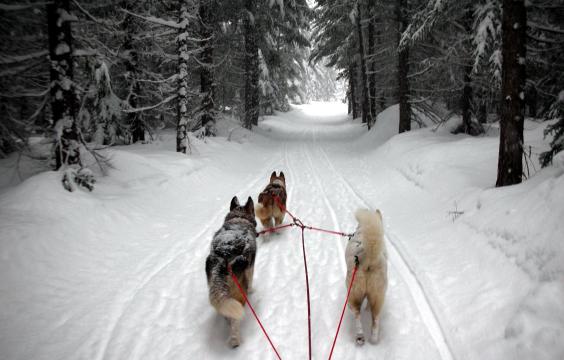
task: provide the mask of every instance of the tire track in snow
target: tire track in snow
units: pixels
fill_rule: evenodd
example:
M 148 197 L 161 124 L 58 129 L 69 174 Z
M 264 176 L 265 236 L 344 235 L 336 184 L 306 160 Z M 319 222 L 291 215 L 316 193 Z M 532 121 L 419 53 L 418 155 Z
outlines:
M 185 255 L 191 248 L 189 242 L 180 241 L 174 246 L 166 254 L 155 256 L 147 260 L 149 264 L 153 258 L 162 257 L 167 260 L 155 266 L 151 272 L 136 286 L 132 289 L 128 291 L 129 295 L 117 311 L 116 309 L 110 319 L 115 319 L 108 328 L 107 333 L 108 335 L 103 338 L 97 355 L 94 356 L 95 359 L 103 359 L 107 357 L 110 346 L 118 328 L 125 315 L 132 305 L 134 301 L 141 291 L 146 288 L 148 284 L 180 257 Z M 280 157 L 277 160 L 271 161 L 251 183 L 242 190 L 237 192 L 238 197 L 256 187 L 259 182 L 264 181 L 264 171 L 268 172 L 275 164 L 280 162 Z M 193 238 L 199 238 L 208 232 L 224 215 L 226 211 L 218 211 Z M 200 253 L 208 249 L 204 247 L 200 247 Z M 194 258 L 199 258 L 196 253 Z
M 454 357 L 437 315 L 425 291 L 414 270 L 407 261 L 397 245 L 389 238 L 394 236 L 386 233 L 385 237 L 391 246 L 388 246 L 388 252 L 390 263 L 392 263 L 409 289 L 415 304 L 427 329 L 435 344 L 442 360 L 453 360 Z M 335 167 L 326 152 L 322 146 L 318 146 L 321 154 L 327 164 L 334 174 L 336 174 L 340 181 L 349 192 L 365 207 L 371 208 L 370 204 L 362 197 L 358 193 L 346 179 L 341 174 Z

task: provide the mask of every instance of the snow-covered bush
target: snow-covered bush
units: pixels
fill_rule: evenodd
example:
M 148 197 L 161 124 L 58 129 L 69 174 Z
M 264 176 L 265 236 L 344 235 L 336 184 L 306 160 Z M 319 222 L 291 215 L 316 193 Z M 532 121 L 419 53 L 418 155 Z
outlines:
M 90 191 L 94 190 L 94 185 L 96 181 L 93 173 L 89 168 L 84 168 L 68 167 L 63 173 L 62 183 L 64 188 L 70 192 L 72 192 L 78 189 L 78 187 L 83 187 Z

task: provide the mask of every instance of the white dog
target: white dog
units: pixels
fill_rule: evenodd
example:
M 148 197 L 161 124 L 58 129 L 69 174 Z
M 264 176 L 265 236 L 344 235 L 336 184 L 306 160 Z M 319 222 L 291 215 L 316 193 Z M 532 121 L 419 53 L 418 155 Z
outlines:
M 345 254 L 347 266 L 347 274 L 346 285 L 348 289 L 354 268 L 358 266 L 348 303 L 350 308 L 354 315 L 356 331 L 355 340 L 358 345 L 364 345 L 365 339 L 360 318 L 361 305 L 366 297 L 372 317 L 372 327 L 371 342 L 378 343 L 380 329 L 379 324 L 379 315 L 384 302 L 387 285 L 387 258 L 384 241 L 384 234 L 382 216 L 378 209 L 374 212 L 364 209 L 358 209 L 355 214 L 358 224 L 357 230 L 348 243 Z

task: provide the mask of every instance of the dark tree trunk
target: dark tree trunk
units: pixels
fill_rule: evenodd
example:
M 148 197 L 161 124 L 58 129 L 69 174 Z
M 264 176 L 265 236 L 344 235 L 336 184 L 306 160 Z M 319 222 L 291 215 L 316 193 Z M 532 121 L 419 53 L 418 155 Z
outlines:
M 352 112 L 351 95 L 351 86 L 350 79 L 349 77 L 348 85 L 348 89 L 346 94 L 347 102 L 347 114 L 351 114 Z
M 369 127 L 373 126 L 376 121 L 377 107 L 376 90 L 375 57 L 374 59 L 375 43 L 375 36 L 374 32 L 375 24 L 375 3 L 373 0 L 369 0 L 368 3 L 369 14 L 370 20 L 368 26 L 368 56 L 370 57 L 369 66 L 369 73 L 368 78 L 369 90 L 370 110 L 370 114 L 371 122 L 369 125 Z
M 202 113 L 201 120 L 201 124 L 205 129 L 204 133 L 206 136 L 215 135 L 215 118 L 214 114 L 215 100 L 215 86 L 213 56 L 213 43 L 212 39 L 213 33 L 213 15 L 212 10 L 216 7 L 209 3 L 213 0 L 200 0 L 199 11 L 201 21 L 200 28 L 200 35 L 203 40 L 201 44 L 203 49 L 200 55 L 200 61 L 202 65 L 200 74 L 201 96 L 201 109 Z
M 462 131 L 467 134 L 473 135 L 477 135 L 483 132 L 483 130 L 480 123 L 472 122 L 473 108 L 473 99 L 472 76 L 473 65 L 469 62 L 463 66 L 463 80 L 464 84 L 461 95 L 460 102 L 462 113 Z M 464 17 L 462 21 L 467 39 L 465 42 L 465 46 L 468 50 L 468 58 L 472 58 L 470 52 L 473 47 L 472 40 L 474 16 L 473 5 L 469 3 L 466 7 Z
M 141 86 L 138 80 L 139 71 L 138 54 L 134 46 L 133 34 L 135 33 L 134 24 L 135 20 L 133 16 L 126 14 L 122 24 L 122 29 L 125 33 L 123 48 L 126 54 L 123 58 L 126 71 L 126 76 L 129 83 L 129 94 L 127 100 L 130 108 L 136 108 L 138 105 L 138 97 L 141 92 Z M 133 143 L 140 141 L 145 141 L 145 132 L 146 128 L 140 112 L 127 113 L 127 118 Z M 123 0 L 121 4 L 121 8 L 133 11 L 135 2 L 130 0 Z
M 409 66 L 409 46 L 405 46 L 398 51 L 398 68 L 397 72 L 398 80 L 399 115 L 399 133 L 405 132 L 411 130 L 411 107 L 409 101 L 409 84 L 408 80 Z M 397 43 L 400 44 L 401 35 L 406 28 L 408 23 L 405 13 L 407 5 L 407 0 L 397 0 L 396 7 L 396 17 L 398 24 L 398 36 Z
M 188 130 L 189 117 L 188 108 L 188 61 L 189 57 L 188 40 L 188 21 L 190 18 L 185 0 L 179 0 L 179 23 L 184 24 L 184 26 L 179 29 L 177 41 L 178 67 L 178 86 L 177 90 L 178 102 L 177 135 L 177 140 L 176 151 L 186 154 L 189 147 L 187 134 Z
M 481 125 L 486 123 L 487 121 L 487 107 L 483 98 L 478 108 L 477 120 Z
M 358 37 L 358 43 L 360 62 L 361 83 L 362 95 L 362 99 L 361 103 L 362 109 L 362 122 L 368 124 L 369 129 L 371 125 L 370 114 L 369 95 L 367 75 L 367 70 L 365 57 L 364 40 L 362 25 L 360 1 L 357 4 L 357 15 L 356 22 Z
M 496 187 L 520 183 L 522 179 L 523 130 L 524 126 L 524 100 L 526 73 L 525 61 L 526 57 L 526 11 L 524 0 L 503 0 L 502 31 L 502 92 L 500 122 L 500 143 Z
M 472 65 L 464 65 L 464 84 L 461 97 L 461 105 L 463 125 L 463 132 L 467 134 L 473 134 L 472 127 L 472 92 L 471 79 Z
M 50 90 L 52 121 L 56 134 L 57 144 L 55 148 L 56 170 L 65 164 L 69 165 L 80 164 L 79 134 L 76 122 L 77 108 L 78 101 L 73 76 L 72 41 L 70 7 L 69 0 L 55 0 L 47 6 L 48 28 L 51 85 Z
M 257 41 L 258 36 L 256 22 L 256 0 L 245 0 L 245 8 L 247 12 L 245 16 L 244 23 L 245 51 L 245 118 L 244 125 L 247 129 L 251 129 L 253 125 L 258 125 L 259 109 L 260 104 L 259 91 L 258 85 L 260 72 L 259 68 L 258 47 Z M 252 14 L 253 18 L 249 18 Z
M 352 113 L 353 119 L 359 118 L 358 117 L 358 108 L 356 98 L 356 90 L 357 86 L 356 82 L 357 76 L 356 66 L 354 62 L 355 61 L 351 61 L 349 67 L 349 73 L 350 95 L 350 99 L 349 99 L 352 109 Z

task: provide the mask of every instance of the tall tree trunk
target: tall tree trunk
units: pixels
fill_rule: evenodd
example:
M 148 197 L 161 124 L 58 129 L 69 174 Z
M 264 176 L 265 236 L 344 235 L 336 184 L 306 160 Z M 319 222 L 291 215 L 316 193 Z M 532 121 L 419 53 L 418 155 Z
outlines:
M 189 53 L 188 52 L 188 28 L 189 14 L 186 0 L 179 0 L 179 22 L 180 26 L 177 41 L 178 65 L 178 86 L 177 90 L 178 102 L 177 135 L 177 140 L 176 151 L 186 154 L 189 147 L 187 134 L 189 121 L 188 114 L 188 66 Z
M 364 40 L 362 25 L 360 1 L 357 1 L 357 14 L 356 21 L 358 37 L 358 42 L 360 62 L 361 83 L 362 93 L 362 122 L 368 124 L 368 128 L 370 129 L 371 123 L 370 112 L 369 95 L 367 75 L 367 70 L 365 57 Z
M 409 83 L 408 79 L 409 67 L 409 47 L 406 45 L 398 51 L 398 68 L 397 72 L 398 80 L 399 116 L 399 133 L 405 132 L 411 130 L 411 107 L 409 101 Z M 399 46 L 401 35 L 406 28 L 408 23 L 405 13 L 407 9 L 407 0 L 397 0 L 396 5 L 396 17 L 398 24 L 398 37 L 397 42 Z
M 133 39 L 133 35 L 135 31 L 134 26 L 135 19 L 132 15 L 126 14 L 122 24 L 122 29 L 125 33 L 125 37 L 123 45 L 124 52 L 127 53 L 123 56 L 126 73 L 126 77 L 129 84 L 129 93 L 127 99 L 129 107 L 136 108 L 138 104 L 138 97 L 141 91 L 141 86 L 138 80 L 139 76 L 139 71 L 138 54 L 134 46 Z M 141 112 L 132 112 L 127 114 L 127 121 L 129 125 L 133 143 L 140 141 L 145 141 L 145 132 L 146 128 L 142 116 Z M 122 8 L 127 10 L 134 11 L 135 2 L 128 0 L 124 0 L 120 3 Z
M 482 132 L 480 123 L 472 123 L 473 103 L 473 97 L 472 78 L 471 76 L 473 67 L 469 60 L 463 67 L 463 80 L 464 84 L 461 95 L 460 102 L 462 113 L 462 131 L 467 134 L 473 135 L 477 135 Z M 468 50 L 468 55 L 471 55 L 472 43 L 472 39 L 474 16 L 473 5 L 469 3 L 466 7 L 464 17 L 462 21 L 465 30 L 465 34 L 468 38 L 465 42 L 465 46 Z
M 522 166 L 524 115 L 524 101 L 526 73 L 525 61 L 526 57 L 526 11 L 524 0 L 503 0 L 502 31 L 502 91 L 500 125 L 500 143 L 496 187 L 520 183 L 522 179 Z
M 463 128 L 463 132 L 467 134 L 473 134 L 472 125 L 472 92 L 471 79 L 472 65 L 464 65 L 464 85 L 462 90 L 461 101 L 462 118 Z
M 215 100 L 215 86 L 213 56 L 213 43 L 212 39 L 213 33 L 213 17 L 212 10 L 215 6 L 209 3 L 213 0 L 200 0 L 199 11 L 201 21 L 200 26 L 200 35 L 203 40 L 201 44 L 203 49 L 200 55 L 200 61 L 202 65 L 200 74 L 201 96 L 201 109 L 202 113 L 201 120 L 201 124 L 205 129 L 204 133 L 206 136 L 215 135 L 215 118 L 214 114 Z
M 369 86 L 370 114 L 371 122 L 369 125 L 369 127 L 373 126 L 376 121 L 377 108 L 376 103 L 376 73 L 374 51 L 375 53 L 375 36 L 374 32 L 375 26 L 375 0 L 368 0 L 368 11 L 370 19 L 368 26 L 368 56 L 370 57 L 369 66 L 368 84 Z
M 256 22 L 256 16 L 257 0 L 245 0 L 245 8 L 247 12 L 245 16 L 244 23 L 245 51 L 245 118 L 244 125 L 247 129 L 251 129 L 253 125 L 258 125 L 259 109 L 259 90 L 258 86 L 260 71 L 259 67 L 258 46 L 257 42 L 258 38 Z
M 357 85 L 356 81 L 357 77 L 356 65 L 354 61 L 351 61 L 349 65 L 349 73 L 350 95 L 350 101 L 352 109 L 352 113 L 353 119 L 359 118 L 358 117 L 358 108 L 356 98 L 356 91 Z
M 347 110 L 348 108 L 347 114 L 352 114 L 351 94 L 351 85 L 350 78 L 349 76 L 348 83 L 348 89 L 346 93 L 347 103 Z
M 65 164 L 69 165 L 80 164 L 79 135 L 76 119 L 78 101 L 73 76 L 72 40 L 71 23 L 73 17 L 70 13 L 70 0 L 55 0 L 47 6 L 50 69 L 50 94 L 52 118 L 55 131 L 57 144 L 55 148 L 56 170 Z

